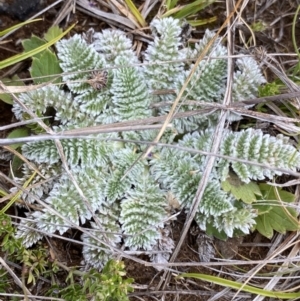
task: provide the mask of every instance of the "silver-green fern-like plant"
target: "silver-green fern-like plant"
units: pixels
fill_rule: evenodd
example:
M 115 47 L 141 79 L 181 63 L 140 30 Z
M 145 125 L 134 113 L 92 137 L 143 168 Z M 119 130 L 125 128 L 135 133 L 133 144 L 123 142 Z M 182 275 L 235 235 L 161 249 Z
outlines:
M 53 141 L 40 141 L 22 145 L 23 155 L 34 164 L 48 180 L 38 188 L 33 185 L 27 196 L 23 194 L 23 200 L 30 203 L 37 202 L 41 209 L 29 213 L 20 224 L 16 236 L 23 238 L 25 246 L 30 247 L 45 235 L 62 234 L 72 227 L 82 225 L 87 229 L 81 237 L 84 243 L 83 254 L 86 266 L 101 268 L 122 246 L 130 250 L 147 250 L 155 262 L 166 261 L 174 246 L 173 240 L 169 236 L 169 212 L 167 195 L 171 192 L 185 211 L 190 209 L 207 158 L 197 150 L 209 152 L 211 148 L 214 122 L 219 118 L 217 113 L 208 117 L 202 116 L 187 117 L 173 121 L 173 129 L 167 131 L 162 139 L 170 144 L 170 148 L 155 148 L 153 153 L 144 160 L 140 156 L 144 148 L 139 142 L 151 140 L 157 134 L 155 130 L 92 135 L 89 139 L 62 139 L 61 143 L 69 167 L 84 196 L 77 190 L 69 176 L 61 166 L 61 158 Z M 143 61 L 132 49 L 132 43 L 121 30 L 105 30 L 100 33 L 93 33 L 90 40 L 77 34 L 56 44 L 57 54 L 62 69 L 65 87 L 47 86 L 35 91 L 21 94 L 19 98 L 37 116 L 46 116 L 49 108 L 54 108 L 54 123 L 51 127 L 54 132 L 122 121 L 142 119 L 167 113 L 169 102 L 173 101 L 193 66 L 193 61 L 203 50 L 214 34 L 207 30 L 204 38 L 192 48 L 183 44 L 180 36 L 181 22 L 170 17 L 151 22 L 153 40 L 145 51 Z M 248 233 L 255 223 L 256 212 L 248 205 L 244 204 L 222 189 L 221 184 L 231 169 L 246 183 L 251 180 L 261 180 L 282 174 L 276 168 L 294 170 L 300 163 L 300 153 L 281 136 L 273 137 L 264 134 L 259 130 L 248 129 L 240 132 L 225 131 L 220 150 L 222 157 L 217 159 L 196 215 L 196 221 L 202 230 L 213 229 L 230 237 L 237 231 Z M 187 101 L 221 102 L 224 94 L 227 74 L 226 49 L 218 38 L 209 50 L 211 58 L 200 63 L 184 93 L 179 113 L 194 109 Z M 257 95 L 258 88 L 265 80 L 253 58 L 241 58 L 237 61 L 233 85 L 233 101 L 239 101 Z M 259 166 L 231 160 L 225 156 L 271 165 L 276 169 L 267 170 Z M 29 117 L 18 104 L 14 104 L 13 111 L 18 119 L 22 120 Z M 24 166 L 24 177 L 17 182 L 23 184 L 30 177 L 30 170 Z M 158 94 L 153 92 L 163 89 L 173 89 L 175 94 Z M 166 106 L 154 109 L 150 106 L 159 102 Z

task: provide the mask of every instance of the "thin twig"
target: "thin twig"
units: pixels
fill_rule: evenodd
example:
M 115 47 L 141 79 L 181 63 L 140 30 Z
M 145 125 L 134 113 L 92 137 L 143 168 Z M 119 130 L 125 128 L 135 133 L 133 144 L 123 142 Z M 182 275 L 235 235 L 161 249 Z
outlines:
M 2 257 L 0 257 L 0 263 L 8 272 L 12 277 L 17 285 L 23 290 L 25 295 L 24 296 L 25 298 L 32 294 L 31 293 L 18 277 L 13 271 L 6 263 L 5 260 L 2 259 Z M 32 297 L 32 300 L 36 300 L 35 297 L 36 296 Z

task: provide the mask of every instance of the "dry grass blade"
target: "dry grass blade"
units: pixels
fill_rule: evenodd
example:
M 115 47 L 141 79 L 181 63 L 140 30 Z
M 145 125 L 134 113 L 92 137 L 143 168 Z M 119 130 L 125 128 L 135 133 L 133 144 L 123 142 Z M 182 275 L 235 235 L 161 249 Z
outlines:
M 95 236 L 95 232 L 86 223 L 83 227 L 76 225 L 44 202 L 35 198 L 37 205 L 29 205 L 29 209 L 37 211 L 46 210 L 63 219 L 63 224 L 70 228 L 71 233 L 79 231 L 87 235 L 103 245 L 102 249 L 98 246 L 83 242 L 78 238 L 72 239 L 55 234 L 52 236 L 55 242 L 60 240 L 64 243 L 76 244 L 81 247 L 84 245 L 113 252 L 113 257 L 123 257 L 146 267 L 160 267 L 164 272 L 158 285 L 157 275 L 153 276 L 154 284 L 147 282 L 133 275 L 128 276 L 148 286 L 136 285 L 136 289 L 147 290 L 129 294 L 130 300 L 133 296 L 138 300 L 207 300 L 212 301 L 227 298 L 234 300 L 247 300 L 262 301 L 263 297 L 256 297 L 248 293 L 238 292 L 238 296 L 228 288 L 221 291 L 216 287 L 206 287 L 196 282 L 176 282 L 175 286 L 171 286 L 170 277 L 178 275 L 178 270 L 199 269 L 209 269 L 206 274 L 224 273 L 224 278 L 231 277 L 237 282 L 255 282 L 267 290 L 281 291 L 296 286 L 298 272 L 291 267 L 299 265 L 299 242 L 295 243 L 296 236 L 289 236 L 279 247 L 274 241 L 270 253 L 261 260 L 248 260 L 244 252 L 237 252 L 246 260 L 221 260 L 216 258 L 214 262 L 197 262 L 192 259 L 182 260 L 181 254 L 185 251 L 182 247 L 199 206 L 216 158 L 223 158 L 232 162 L 237 161 L 262 167 L 266 169 L 275 170 L 300 178 L 300 173 L 272 167 L 267 165 L 220 155 L 219 146 L 222 140 L 227 122 L 226 117 L 232 113 L 242 116 L 246 116 L 253 122 L 260 120 L 272 123 L 272 130 L 275 126 L 281 130 L 286 131 L 285 136 L 294 135 L 293 144 L 295 146 L 300 130 L 298 112 L 290 115 L 279 108 L 275 102 L 290 98 L 300 97 L 300 89 L 291 82 L 280 67 L 270 59 L 266 58 L 267 63 L 272 65 L 277 71 L 276 76 L 284 77 L 290 93 L 268 97 L 244 100 L 235 103 L 231 103 L 231 94 L 233 82 L 233 59 L 243 55 L 233 55 L 234 51 L 233 36 L 235 37 L 233 17 L 239 7 L 240 11 L 237 18 L 242 14 L 245 7 L 253 4 L 246 0 L 227 0 L 227 19 L 207 48 L 198 58 L 187 80 L 182 87 L 178 96 L 174 102 L 155 103 L 151 108 L 158 108 L 166 106 L 166 110 L 170 108 L 169 115 L 76 129 L 57 133 L 46 126 L 42 119 L 38 118 L 28 111 L 33 120 L 0 127 L 0 131 L 34 122 L 44 126 L 46 133 L 19 139 L 0 139 L 0 145 L 9 145 L 18 142 L 32 142 L 46 140 L 54 140 L 65 170 L 81 197 L 82 201 L 93 213 L 87 194 L 82 185 L 77 183 L 72 170 L 68 165 L 66 157 L 67 151 L 62 146 L 62 139 L 96 139 L 100 140 L 127 142 L 147 150 L 145 156 L 154 148 L 177 148 L 179 151 L 205 155 L 206 159 L 205 167 L 182 231 L 177 229 L 174 241 L 179 241 L 169 262 L 165 264 L 153 263 L 136 256 L 160 253 L 156 251 L 126 251 L 124 245 L 122 249 L 112 247 L 106 240 Z M 218 36 L 221 30 L 225 31 L 227 25 L 226 40 L 228 47 L 228 56 L 222 58 L 228 61 L 227 89 L 222 103 L 208 103 L 203 101 L 182 99 L 186 88 L 199 62 L 203 60 L 221 59 L 205 56 L 206 51 Z M 95 1 L 83 0 L 66 0 L 61 6 L 55 25 L 69 16 L 76 3 L 76 9 L 106 22 L 106 27 L 113 26 L 126 31 L 133 29 L 134 40 L 141 50 L 145 49 L 145 43 L 149 43 L 149 37 L 135 29 L 142 26 L 126 7 L 124 0 L 99 0 Z M 213 146 L 210 152 L 204 152 L 194 149 L 160 143 L 160 139 L 167 127 L 171 127 L 174 119 L 197 115 L 206 116 L 217 112 L 220 117 L 213 139 Z M 104 133 L 150 130 L 148 129 L 160 129 L 159 134 L 154 141 L 136 141 L 117 138 L 102 138 Z M 49 85 L 50 83 L 26 87 L 5 86 L 0 81 L 0 93 L 17 93 L 28 92 Z M 133 1 L 145 19 L 151 10 L 159 1 L 155 0 Z M 29 291 L 22 294 L 22 290 L 18 289 L 20 297 L 38 300 L 64 300 L 58 298 L 33 296 Z M 269 114 L 246 108 L 250 105 L 267 103 Z M 118 234 L 121 238 L 124 232 L 116 233 L 102 231 L 102 221 L 93 216 L 100 233 L 105 235 Z M 271 274 L 257 275 L 266 264 L 270 265 L 278 275 Z M 70 261 L 59 266 L 67 273 L 72 269 Z M 171 90 L 151 91 L 152 94 L 176 94 Z M 196 110 L 179 112 L 181 104 L 192 107 Z M 299 180 L 288 181 L 286 176 L 284 186 L 299 184 Z M 0 199 L 0 205 L 13 196 L 11 194 Z M 28 187 L 26 191 L 30 196 L 30 188 L 40 185 L 42 181 Z M 46 237 L 48 234 L 30 227 Z M 0 294 L 8 298 L 18 295 Z M 297 276 L 292 280 L 284 275 Z M 19 182 L 10 181 L 17 188 Z M 14 227 L 18 228 L 18 222 L 13 222 Z M 250 127 L 244 119 L 242 124 Z M 287 257 L 287 248 L 292 249 Z M 232 266 L 240 266 L 240 270 L 236 269 Z M 237 3 L 236 8 L 229 6 Z M 68 81 L 59 84 L 68 85 Z M 271 245 L 264 245 L 264 250 Z M 27 220 L 16 216 L 16 219 Z M 125 137 L 122 133 L 117 137 Z M 245 24 L 250 21 L 245 18 Z M 223 271 L 222 266 L 228 266 Z M 161 1 L 162 6 L 167 2 Z M 77 72 L 91 72 L 85 70 Z M 250 254 L 249 258 L 255 258 Z M 119 67 L 115 66 L 110 69 Z
M 91 6 L 89 1 L 85 0 L 77 0 L 77 2 L 76 2 L 81 8 L 80 10 L 84 11 L 85 13 L 90 14 L 100 19 L 105 21 L 110 24 L 116 24 L 120 27 L 120 24 L 131 29 L 135 29 L 137 27 L 136 26 L 132 21 L 127 18 L 111 13 L 107 13 L 100 10 L 96 8 Z
M 17 191 L 16 193 L 9 201 L 0 211 L 0 215 L 1 215 L 5 214 L 10 207 L 17 202 L 22 193 L 22 191 Z M 28 189 L 28 186 L 32 181 L 36 175 L 38 173 L 34 172 L 33 173 L 28 180 L 24 183 L 22 187 L 25 189 Z
M 43 14 L 47 11 L 53 7 L 54 7 L 61 2 L 63 2 L 63 0 L 57 0 L 57 1 L 48 6 L 44 9 L 42 10 L 38 13 L 29 18 L 28 19 L 28 20 L 32 20 L 39 16 Z M 15 31 L 16 30 L 12 31 L 8 34 L 7 34 L 0 38 L 0 41 L 4 40 L 6 38 L 11 34 L 15 32 Z
M 4 258 L 0 257 L 0 263 L 8 272 L 12 277 L 17 285 L 23 290 L 25 295 L 24 294 L 25 299 L 23 300 L 28 300 L 28 295 L 31 295 L 31 293 L 26 287 L 24 284 L 13 271 L 6 263 L 3 259 Z M 34 298 L 32 298 L 33 301 L 37 300 Z
M 6 87 L 0 80 L 0 89 L 6 93 L 11 93 L 14 99 L 24 110 L 27 113 L 34 119 L 38 121 L 36 122 L 48 133 L 53 133 L 51 129 L 40 119 L 33 113 L 20 101 L 19 100 L 14 94 L 7 89 L 7 85 Z M 46 84 L 48 84 L 47 82 Z
M 110 0 L 110 3 L 113 5 L 126 17 L 138 28 L 142 25 L 143 26 L 146 24 L 139 24 L 136 18 L 130 11 L 128 8 L 120 4 L 118 1 L 114 0 Z
M 59 139 L 55 139 L 54 141 L 61 159 L 63 167 L 70 178 L 77 191 L 85 204 L 90 211 L 96 223 L 101 230 L 102 228 L 100 221 L 96 218 L 94 213 L 88 200 L 85 196 L 82 190 L 79 186 L 74 176 L 70 170 L 66 160 L 62 145 Z M 35 199 L 47 209 L 56 214 L 73 227 L 77 228 L 77 225 L 71 222 L 64 217 L 58 212 L 44 202 L 35 198 Z M 23 108 L 25 112 L 29 114 L 30 117 L 34 119 L 38 119 L 36 115 L 32 112 L 13 94 L 12 95 L 16 102 Z M 41 120 L 37 120 L 39 125 L 50 135 L 56 134 Z M 18 185 L 16 185 L 20 190 L 24 192 L 24 189 Z M 0 86 L 5 90 L 5 86 L 0 82 Z M 107 243 L 106 246 L 111 250 L 111 245 L 110 247 Z M 96 236 L 92 237 L 97 240 Z M 8 179 L 10 178 L 5 177 Z
M 36 85 L 24 86 L 8 86 L 4 85 L 0 80 L 0 94 L 15 93 L 20 93 L 29 92 L 43 87 L 48 86 L 51 82 L 55 80 L 55 79 L 50 82 Z
M 29 124 L 35 123 L 39 120 L 47 119 L 49 117 L 43 117 L 35 119 L 32 120 L 22 121 L 14 123 L 4 126 L 0 126 L 0 131 L 2 131 L 17 127 L 18 127 Z
M 24 189 L 27 193 L 30 189 L 40 186 L 40 185 L 49 182 L 51 179 L 52 181 L 54 177 L 46 180 L 40 181 L 39 182 L 32 185 L 30 185 L 26 187 L 24 187 Z M 7 194 L 0 199 L 0 203 L 6 202 L 6 201 L 11 199 L 19 192 L 12 192 L 8 194 Z M 28 204 L 22 200 L 20 199 L 15 201 L 17 202 L 27 207 L 27 208 L 31 208 L 36 210 L 40 210 L 40 208 L 37 209 L 37 206 L 32 205 Z M 0 175 L 1 177 L 1 173 Z
M 32 294 L 27 294 L 26 296 L 21 294 L 14 294 L 4 293 L 0 293 L 0 296 L 15 298 L 24 298 L 23 300 L 25 300 L 25 296 L 26 297 L 31 299 L 35 298 L 34 300 L 42 300 L 59 301 L 65 301 L 65 299 L 58 298 L 52 297 L 36 296 L 30 295 Z M 12 300 L 14 299 L 9 299 Z M 37 298 L 39 299 L 36 299 Z
M 29 165 L 32 170 L 33 170 L 43 178 L 44 178 L 44 177 L 36 167 L 24 157 L 24 156 L 14 149 L 11 148 L 7 146 L 3 146 L 4 150 L 5 149 L 19 158 L 24 162 Z
M 17 63 L 40 53 L 48 48 L 53 45 L 67 34 L 75 25 L 76 24 L 73 24 L 63 32 L 56 36 L 51 38 L 50 40 L 45 43 L 41 45 L 39 45 L 28 51 L 22 52 L 22 53 L 11 56 L 10 57 L 0 61 L 0 69 L 2 69 L 8 67 Z
M 8 139 L 10 144 L 18 143 L 23 142 L 29 142 L 46 140 L 65 139 L 72 139 L 76 138 L 81 139 L 94 139 L 108 141 L 128 142 L 129 143 L 151 145 L 161 147 L 170 148 L 174 148 L 186 152 L 204 155 L 208 157 L 212 157 L 221 158 L 234 162 L 240 162 L 249 165 L 257 166 L 266 169 L 279 171 L 284 174 L 288 174 L 295 177 L 300 177 L 300 173 L 290 170 L 261 163 L 224 155 L 217 153 L 210 152 L 198 150 L 192 148 L 182 147 L 176 145 L 160 143 L 155 143 L 151 141 L 143 141 L 133 140 L 114 138 L 101 138 L 89 137 L 85 135 L 43 135 L 39 136 L 24 138 Z M 292 181 L 291 185 L 294 185 Z
M 149 14 L 153 8 L 160 0 L 146 0 L 145 2 L 144 0 L 143 6 L 141 12 L 142 16 L 143 16 L 145 20 L 146 18 Z
M 143 292 L 138 292 L 132 293 L 127 296 L 131 297 L 144 296 L 148 296 L 152 298 L 156 298 L 153 300 L 161 300 L 154 297 L 154 296 L 158 295 L 177 295 L 177 296 L 182 295 L 197 296 L 195 297 L 200 298 L 203 296 L 210 296 L 216 293 L 204 290 L 181 290 L 175 289 L 177 290 L 159 290 L 161 291 L 154 290 Z M 243 293 L 239 295 L 241 296 L 240 297 L 245 299 L 242 300 L 249 300 L 251 301 L 252 297 L 251 294 Z M 233 297 L 235 293 L 228 292 L 225 297 Z M 174 296 L 173 300 L 177 300 L 179 299 L 175 299 L 176 297 Z M 146 299 L 139 299 L 143 301 Z M 202 299 L 197 299 L 200 300 Z
M 253 105 L 260 104 L 282 100 L 292 98 L 299 96 L 300 96 L 300 91 L 296 92 L 292 92 L 271 96 L 266 96 L 258 98 L 242 100 L 232 103 L 229 108 L 244 107 L 247 105 Z M 207 106 L 221 106 L 222 104 L 217 103 L 201 102 L 201 100 L 189 100 L 184 103 L 187 104 L 191 104 Z M 173 94 L 176 92 L 173 90 L 156 90 L 152 91 L 153 96 L 154 95 L 158 95 Z M 151 107 L 155 107 L 170 106 L 174 103 L 170 102 L 165 101 L 167 102 L 159 102 L 151 105 Z M 223 110 L 226 107 L 222 107 Z
M 102 244 L 109 249 L 115 254 L 120 254 L 122 257 L 127 258 L 144 265 L 148 262 L 145 261 L 130 255 L 123 251 L 117 248 L 115 248 L 106 243 L 105 241 L 99 240 L 99 238 L 91 233 L 87 229 L 76 224 L 71 221 L 64 216 L 45 202 L 41 200 L 34 195 L 29 192 L 27 192 L 24 188 L 13 181 L 8 177 L 0 171 L 0 175 L 3 179 L 9 183 L 13 184 L 16 187 L 21 191 L 26 193 L 40 205 L 45 209 L 59 217 L 64 221 L 65 225 L 66 225 L 75 229 L 79 230 L 79 231 L 88 235 L 94 239 Z M 44 234 L 44 235 L 48 235 L 45 233 L 36 229 L 34 229 L 34 230 Z M 56 236 L 57 237 L 61 239 L 65 239 L 64 238 L 60 236 Z M 51 235 L 55 236 L 55 234 Z M 76 242 L 79 243 L 80 245 L 80 242 Z M 105 231 L 102 232 L 105 233 Z
M 166 128 L 166 125 L 170 123 L 182 97 L 184 92 L 186 89 L 193 75 L 199 64 L 203 59 L 206 55 L 208 51 L 216 40 L 221 32 L 227 24 L 228 22 L 232 17 L 234 13 L 234 11 L 233 10 L 219 29 L 215 36 L 210 40 L 203 51 L 199 56 L 196 61 L 186 80 L 180 90 L 166 118 L 165 122 L 154 141 L 154 142 L 158 142 L 162 136 Z M 146 158 L 149 154 L 151 151 L 153 147 L 149 147 L 145 152 L 144 156 L 142 157 Z M 239 0 L 236 6 L 237 7 L 239 6 L 242 0 Z M 231 53 L 228 54 L 231 55 Z
M 48 135 L 44 135 L 40 134 L 41 135 L 19 138 L 14 138 L 0 139 L 0 146 L 10 145 L 16 143 L 32 142 L 37 141 L 63 139 L 74 138 L 78 137 L 90 139 L 98 139 L 94 137 L 87 137 L 83 135 L 89 135 L 97 133 L 98 134 L 117 132 L 135 131 L 159 129 L 162 125 L 153 125 L 144 125 L 146 126 L 141 125 L 133 126 L 135 125 L 130 126 L 110 127 L 105 127 L 101 128 L 101 126 L 97 127 L 88 128 L 83 131 L 83 129 L 76 129 L 68 131 L 70 133 L 65 133 L 65 132 Z M 172 127 L 172 125 L 168 125 L 168 127 Z
M 280 242 L 281 239 L 283 235 L 281 234 L 277 234 L 275 240 L 272 244 L 269 252 L 267 256 L 271 256 L 274 252 Z M 215 301 L 222 297 L 226 294 L 227 296 L 228 292 L 229 294 L 230 288 L 226 288 L 209 299 L 208 301 Z M 258 267 L 255 267 L 244 275 L 244 277 L 236 280 L 238 282 L 244 282 L 246 277 L 250 276 L 248 277 L 254 278 Z M 293 262 L 294 260 L 297 262 L 296 256 L 290 256 L 287 258 L 282 260 L 281 262 L 283 262 L 283 266 L 287 266 L 287 264 Z M 273 260 L 269 260 L 268 259 L 267 264 L 269 264 L 273 263 Z M 293 251 L 297 245 L 299 248 L 299 244 L 295 244 L 293 248 Z M 261 297 L 262 299 L 262 296 L 258 296 L 255 298 L 260 298 L 258 299 L 259 301 Z M 275 276 L 274 278 L 275 280 L 279 277 Z M 271 286 L 267 288 L 271 290 Z M 240 298 L 241 297 L 241 293 L 239 293 Z M 263 265 L 263 262 L 258 263 L 262 263 Z
M 103 229 L 100 222 L 93 212 L 93 210 L 88 200 L 85 196 L 82 190 L 79 186 L 74 176 L 70 170 L 66 160 L 62 145 L 59 139 L 55 139 L 54 141 L 61 159 L 62 163 L 63 166 L 66 172 L 69 176 L 80 196 L 87 207 L 90 211 L 95 221 L 99 228 L 99 229 Z M 30 118 L 37 119 L 39 118 L 32 112 L 21 102 L 19 100 L 13 93 L 12 95 L 17 103 L 32 117 Z M 55 135 L 55 131 L 54 133 L 51 128 L 50 128 L 41 120 L 37 120 L 39 125 L 50 135 Z M 5 90 L 6 87 L 0 82 L 0 87 Z M 52 208 L 49 206 L 47 206 L 48 208 Z M 62 219 L 66 220 L 65 218 Z
M 53 23 L 53 27 L 55 25 L 59 25 L 71 12 L 75 10 L 75 1 L 73 0 L 69 0 L 65 1 L 61 8 L 59 13 L 58 14 L 58 15 Z
M 259 288 L 255 286 L 242 284 L 238 282 L 222 278 L 223 277 L 212 276 L 204 274 L 192 273 L 185 273 L 180 276 L 185 277 L 189 277 L 197 279 L 202 280 L 223 286 L 241 290 L 251 293 L 255 295 L 261 295 L 265 297 L 277 298 L 282 300 L 283 299 L 287 299 L 289 300 L 294 299 L 300 297 L 300 293 L 299 292 L 295 292 L 289 293 L 291 292 L 272 291 Z M 235 300 L 235 295 L 231 300 Z
M 264 288 L 264 289 L 269 290 L 273 290 L 278 283 L 281 279 L 281 272 L 289 266 L 289 261 L 291 258 L 295 258 L 299 252 L 300 246 L 299 240 L 293 245 L 292 249 L 286 258 L 286 262 L 283 262 L 281 266 L 277 269 L 278 276 L 275 275 Z M 298 238 L 298 237 L 297 233 L 296 235 L 290 236 L 284 241 L 283 245 L 286 245 L 287 247 L 292 244 L 294 240 Z M 258 296 L 252 301 L 261 301 L 265 298 L 262 296 Z
M 216 262 L 176 262 L 160 263 L 156 263 L 144 262 L 145 266 L 150 266 L 177 267 L 207 267 L 228 266 L 238 266 L 261 265 L 266 266 L 264 265 L 272 263 L 277 264 L 282 263 L 287 261 L 289 263 L 299 262 L 299 257 L 295 257 L 297 258 L 285 259 L 273 259 L 251 260 L 231 260 L 225 259 L 227 260 L 217 259 L 220 261 Z M 253 268 L 257 270 L 257 267 Z M 285 250 L 284 248 L 282 251 Z M 253 270 L 250 271 L 253 272 Z M 275 254 L 274 257 L 276 256 Z
M 215 161 L 215 157 L 209 157 L 206 163 L 196 194 L 194 198 L 183 229 L 180 236 L 180 239 L 169 261 L 172 262 L 176 259 L 197 211 L 200 203 L 212 169 Z M 188 76 L 177 97 L 166 119 L 165 123 L 154 142 L 158 142 L 165 130 L 166 126 L 172 118 L 176 108 L 182 96 L 198 65 L 219 35 L 226 25 L 228 26 L 237 8 L 241 4 L 242 0 L 239 0 L 235 9 L 228 11 L 228 16 L 214 37 L 209 42 L 204 50 L 197 59 L 196 63 Z M 219 148 L 226 119 L 227 112 L 221 112 L 218 124 L 215 130 L 215 133 L 213 139 L 211 152 L 217 153 Z M 231 83 L 230 79 L 232 78 L 233 68 L 230 57 L 229 61 L 227 86 L 224 99 L 224 105 L 229 105 L 231 101 Z M 170 279 L 170 275 L 168 272 L 164 272 L 162 279 L 156 289 L 165 289 Z M 152 147 L 151 147 L 146 150 L 146 155 L 151 151 Z M 231 55 L 231 49 L 229 45 L 229 55 Z
M 267 52 L 262 48 L 255 48 L 253 52 L 255 53 L 256 59 L 269 68 L 286 86 L 289 90 L 291 92 L 299 93 L 300 89 L 298 85 L 294 82 L 286 75 L 284 70 L 278 61 L 273 57 L 267 54 Z M 282 116 L 286 116 L 286 115 L 278 106 L 273 103 L 267 103 L 267 106 L 273 111 L 277 114 Z M 296 106 L 300 108 L 300 97 L 296 96 L 295 95 Z M 291 129 L 287 128 L 287 131 L 291 131 Z
M 283 122 L 283 129 L 287 124 L 298 123 L 299 121 L 297 118 L 285 117 L 287 115 L 283 114 L 280 114 L 281 116 L 264 113 L 253 111 L 247 109 L 242 107 L 243 103 L 237 102 L 239 103 L 234 103 L 229 106 L 226 106 L 222 104 L 197 101 L 188 101 L 184 104 L 191 105 L 212 108 L 216 110 L 217 109 L 225 111 L 229 111 L 233 113 L 244 116 L 248 116 L 255 119 L 266 121 L 273 123 L 277 125 L 281 122 L 282 124 Z M 294 126 L 295 131 L 298 132 L 300 131 L 300 127 Z M 157 103 L 156 106 L 158 106 Z
M 295 234 L 291 234 L 274 252 L 273 254 L 268 255 L 264 261 L 260 264 L 257 265 L 252 271 L 248 279 L 244 280 L 243 286 L 244 285 L 245 285 L 265 266 L 270 263 L 270 261 L 279 255 L 284 251 L 297 244 L 299 242 L 292 242 L 294 241 L 296 236 Z M 294 257 L 292 258 L 285 258 L 282 262 L 286 265 L 289 263 L 293 262 L 297 262 L 300 260 Z M 236 295 L 240 292 L 241 288 L 236 294 Z M 290 242 L 287 244 L 285 243 Z

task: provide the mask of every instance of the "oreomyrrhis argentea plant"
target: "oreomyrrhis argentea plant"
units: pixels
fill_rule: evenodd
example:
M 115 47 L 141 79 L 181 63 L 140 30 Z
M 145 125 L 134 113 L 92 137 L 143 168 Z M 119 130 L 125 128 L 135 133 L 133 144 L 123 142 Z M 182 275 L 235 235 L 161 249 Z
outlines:
M 94 134 L 92 139 L 65 139 L 61 141 L 67 162 L 86 199 L 82 198 L 61 166 L 61 160 L 54 142 L 50 140 L 24 144 L 22 148 L 23 155 L 40 169 L 45 178 L 52 177 L 56 170 L 56 176 L 39 188 L 30 191 L 49 206 L 36 205 L 41 209 L 29 213 L 19 226 L 17 236 L 24 238 L 24 244 L 29 247 L 45 235 L 50 235 L 57 231 L 62 234 L 75 225 L 90 225 L 82 236 L 84 242 L 83 255 L 87 266 L 102 268 L 106 261 L 123 245 L 130 250 L 161 251 L 166 253 L 150 254 L 153 261 L 166 260 L 174 245 L 167 229 L 170 211 L 166 195 L 171 193 L 185 211 L 189 209 L 201 178 L 206 157 L 198 153 L 187 152 L 174 148 L 156 147 L 150 157 L 141 160 L 140 155 L 145 147 L 137 141 L 150 141 L 157 135 L 155 130 L 106 134 Z M 151 22 L 153 39 L 144 54 L 144 61 L 140 60 L 132 49 L 132 44 L 124 32 L 117 30 L 104 30 L 100 33 L 94 33 L 90 42 L 85 37 L 77 34 L 56 44 L 58 56 L 67 88 L 49 85 L 38 90 L 21 94 L 19 99 L 38 116 L 45 116 L 49 107 L 55 110 L 55 125 L 51 126 L 54 132 L 116 122 L 141 119 L 165 114 L 193 67 L 194 61 L 214 35 L 211 31 L 206 31 L 204 38 L 192 48 L 183 44 L 180 36 L 181 30 L 180 21 L 169 17 Z M 255 223 L 256 213 L 252 208 L 221 189 L 221 182 L 227 177 L 230 167 L 245 182 L 270 178 L 281 173 L 277 171 L 220 158 L 216 162 L 196 215 L 196 220 L 201 229 L 205 231 L 208 226 L 230 237 L 237 231 L 248 233 Z M 221 154 L 287 169 L 294 170 L 300 163 L 300 155 L 282 136 L 274 137 L 264 134 L 259 130 L 248 129 L 240 132 L 225 131 L 220 150 Z M 188 101 L 221 102 L 224 94 L 227 74 L 226 49 L 217 39 L 209 51 L 211 59 L 201 61 L 184 93 L 183 101 L 179 113 L 195 109 Z M 162 140 L 172 145 L 197 150 L 210 151 L 214 125 L 219 115 L 215 113 L 209 116 L 195 116 L 172 120 L 174 127 L 166 131 Z M 255 61 L 251 58 L 241 58 L 237 61 L 233 85 L 233 100 L 237 101 L 256 96 L 258 87 L 265 81 Z M 13 109 L 17 118 L 21 120 L 28 118 L 22 108 L 16 103 Z M 177 93 L 160 95 L 152 92 L 162 89 L 172 89 Z M 30 169 L 24 166 L 24 177 L 19 183 L 26 181 L 30 175 Z M 24 201 L 34 202 L 33 196 L 23 196 Z M 166 105 L 154 109 L 151 105 L 159 102 Z M 126 142 L 126 138 L 137 142 Z

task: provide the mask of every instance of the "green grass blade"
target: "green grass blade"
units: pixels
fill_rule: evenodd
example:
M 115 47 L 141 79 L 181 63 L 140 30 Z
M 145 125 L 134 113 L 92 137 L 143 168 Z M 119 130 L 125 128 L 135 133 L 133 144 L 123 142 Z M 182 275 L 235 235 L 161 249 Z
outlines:
M 212 16 L 214 17 L 204 19 L 202 20 L 188 20 L 188 23 L 193 27 L 201 26 L 211 23 L 215 22 L 217 19 L 217 17 L 216 16 Z
M 292 26 L 292 38 L 294 49 L 298 56 L 298 58 L 300 58 L 300 54 L 298 48 L 296 40 L 296 24 L 298 19 L 298 15 L 300 10 L 300 5 L 298 5 L 297 9 L 294 16 Z
M 75 25 L 74 23 L 72 26 L 71 26 L 64 32 L 60 35 L 43 45 L 32 50 L 28 52 L 23 52 L 25 53 L 18 54 L 0 62 L 0 69 L 2 69 L 12 65 L 30 57 L 31 57 L 53 45 L 69 32 Z
M 0 37 L 1 37 L 7 34 L 12 31 L 21 27 L 30 23 L 40 21 L 44 19 L 38 18 L 40 19 L 29 20 L 15 25 L 9 28 L 2 31 L 0 31 Z
M 167 0 L 166 2 L 166 6 L 168 11 L 173 8 L 177 5 L 178 0 Z
M 162 15 L 162 18 L 168 17 L 174 15 L 175 15 L 175 13 L 179 12 L 182 8 L 182 6 L 179 6 L 172 8 L 166 12 Z
M 4 214 L 16 200 L 18 200 L 21 195 L 24 192 L 21 190 L 19 190 L 15 196 L 1 209 L 0 214 Z M 37 173 L 35 170 L 34 172 L 26 182 L 25 182 L 22 187 L 25 188 L 23 189 L 27 188 L 31 181 L 33 180 Z M 3 196 L 7 195 L 5 191 L 4 193 L 5 195 Z M 1 193 L 3 193 L 3 191 L 0 192 Z
M 180 277 L 193 278 L 210 282 L 229 288 L 240 290 L 254 294 L 279 299 L 290 299 L 299 298 L 300 296 L 300 292 L 293 293 L 275 292 L 262 289 L 253 286 L 247 285 L 233 281 L 209 275 L 194 273 L 187 273 L 177 276 Z
M 145 20 L 139 11 L 131 0 L 125 0 L 126 3 L 131 12 L 135 17 L 138 22 L 141 26 L 145 27 L 147 24 Z
M 198 1 L 193 1 L 193 2 L 182 7 L 179 12 L 175 13 L 174 17 L 180 19 L 182 19 L 190 16 L 195 14 L 199 11 L 202 10 L 209 5 L 215 2 L 217 0 L 196 0 Z
M 1 189 L 0 190 L 0 196 L 6 196 L 7 194 L 7 192 Z

